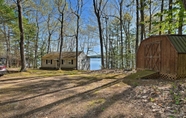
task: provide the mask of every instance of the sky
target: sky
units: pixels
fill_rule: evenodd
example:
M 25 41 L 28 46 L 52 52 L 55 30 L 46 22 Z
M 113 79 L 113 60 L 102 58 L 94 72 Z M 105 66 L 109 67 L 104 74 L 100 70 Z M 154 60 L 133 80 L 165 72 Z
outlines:
M 97 22 L 92 22 L 91 23 L 90 18 L 94 19 L 92 20 L 95 21 L 95 17 L 96 18 L 93 12 L 93 5 L 92 0 L 83 0 L 84 2 L 83 11 L 81 17 L 83 19 L 83 23 L 85 23 L 80 25 L 83 27 L 87 25 L 84 24 L 89 24 L 94 25 L 94 24 L 95 23 L 97 23 Z M 92 51 L 89 52 L 89 55 L 95 55 L 100 54 L 100 45 L 98 45 L 94 47 Z M 72 4 L 75 5 L 76 5 L 77 0 L 71 0 Z M 99 44 L 99 40 L 97 40 L 98 42 Z M 73 7 L 75 7 L 74 5 Z M 98 24 L 95 24 L 96 25 Z
M 83 18 L 83 22 L 82 22 L 80 27 L 86 27 L 87 24 L 90 24 L 94 26 L 97 26 L 97 22 L 93 9 L 93 5 L 92 0 L 83 0 L 84 2 L 83 11 L 81 17 L 82 20 Z M 95 46 L 93 49 L 93 51 L 91 51 L 91 55 L 100 54 L 100 45 L 96 45 L 98 46 Z M 77 2 L 76 4 L 77 0 L 68 0 L 71 1 L 73 9 L 74 8 L 75 8 L 77 4 Z M 112 13 L 114 12 L 110 10 L 111 8 L 109 10 L 109 7 L 107 11 L 111 13 Z M 101 42 L 99 42 L 99 38 L 97 35 L 97 39 L 94 39 L 98 41 L 98 44 Z M 118 11 L 117 12 L 118 14 Z

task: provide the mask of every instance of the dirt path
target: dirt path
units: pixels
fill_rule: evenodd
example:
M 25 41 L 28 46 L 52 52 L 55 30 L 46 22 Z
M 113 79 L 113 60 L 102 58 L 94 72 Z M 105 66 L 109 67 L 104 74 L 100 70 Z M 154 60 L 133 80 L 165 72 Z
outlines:
M 43 77 L 14 78 L 0 78 L 0 117 L 3 118 L 41 118 L 93 118 L 110 118 L 114 117 L 119 118 L 124 118 L 122 117 L 130 118 L 139 117 L 144 118 L 149 118 L 162 117 L 161 113 L 154 112 L 144 104 L 148 103 L 141 102 L 141 98 L 137 99 L 136 94 L 139 98 L 139 90 L 143 91 L 144 88 L 139 88 L 145 85 L 139 85 L 136 87 L 132 86 L 126 82 L 121 81 L 121 79 L 115 79 L 111 77 L 102 79 L 94 77 L 72 76 L 68 76 L 64 75 L 64 76 L 41 78 Z M 151 82 L 147 87 L 151 86 L 155 82 Z

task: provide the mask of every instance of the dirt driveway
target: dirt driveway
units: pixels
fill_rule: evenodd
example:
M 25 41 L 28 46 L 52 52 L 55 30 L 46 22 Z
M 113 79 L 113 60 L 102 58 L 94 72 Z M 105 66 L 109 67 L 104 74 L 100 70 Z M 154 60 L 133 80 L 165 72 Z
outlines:
M 155 113 L 148 108 L 144 107 L 144 103 L 141 103 L 137 100 L 132 98 L 132 96 L 135 92 L 135 88 L 125 83 L 121 79 L 123 78 L 118 78 L 114 75 L 106 78 L 94 77 L 95 76 L 62 75 L 63 76 L 49 77 L 31 77 L 19 78 L 15 77 L 9 78 L 0 77 L 0 117 L 3 118 L 66 118 L 124 118 L 122 117 L 129 118 L 151 118 L 160 117 Z

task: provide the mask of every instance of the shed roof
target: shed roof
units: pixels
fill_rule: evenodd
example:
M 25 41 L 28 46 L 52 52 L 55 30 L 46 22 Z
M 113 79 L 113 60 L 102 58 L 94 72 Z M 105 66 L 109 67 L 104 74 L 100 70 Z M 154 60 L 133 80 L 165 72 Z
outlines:
M 168 38 L 171 42 L 179 54 L 180 53 L 186 53 L 186 35 L 167 35 Z
M 46 54 L 41 58 L 44 59 L 58 59 L 59 57 L 59 52 L 52 52 L 47 54 Z M 76 58 L 76 52 L 62 52 L 62 58 Z M 78 56 L 83 52 L 81 51 L 79 51 L 78 54 Z

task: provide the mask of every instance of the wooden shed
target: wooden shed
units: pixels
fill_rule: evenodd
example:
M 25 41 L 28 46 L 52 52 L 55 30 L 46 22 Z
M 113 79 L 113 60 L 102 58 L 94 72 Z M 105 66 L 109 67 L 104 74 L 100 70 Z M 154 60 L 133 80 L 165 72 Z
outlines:
M 137 70 L 143 70 L 147 69 L 150 70 L 154 70 L 160 73 L 163 77 L 167 77 L 172 79 L 181 78 L 185 78 L 186 76 L 186 35 L 160 35 L 158 36 L 152 36 L 142 41 L 138 49 L 137 56 L 136 64 Z

